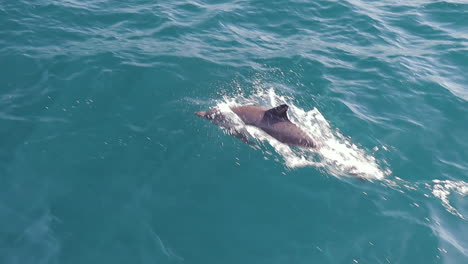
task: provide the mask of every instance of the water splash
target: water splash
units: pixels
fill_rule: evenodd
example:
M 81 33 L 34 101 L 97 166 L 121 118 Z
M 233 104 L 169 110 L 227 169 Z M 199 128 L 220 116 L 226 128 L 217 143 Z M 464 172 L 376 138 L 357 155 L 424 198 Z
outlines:
M 257 88 L 256 92 L 248 96 L 242 93 L 232 96 L 223 96 L 223 99 L 217 102 L 217 107 L 224 113 L 231 118 L 235 124 L 234 129 L 237 131 L 243 130 L 250 137 L 260 142 L 268 142 L 283 159 L 287 167 L 294 168 L 308 166 L 313 166 L 322 168 L 330 174 L 334 176 L 353 176 L 369 180 L 382 180 L 392 172 L 388 169 L 383 169 L 375 157 L 369 154 L 365 150 L 360 148 L 348 138 L 344 136 L 338 131 L 331 128 L 330 124 L 317 108 L 308 111 L 301 108 L 294 103 L 293 99 L 287 96 L 278 95 L 273 88 L 265 89 L 261 88 Z M 261 105 L 267 107 L 273 107 L 282 104 L 290 105 L 288 115 L 291 121 L 301 127 L 319 146 L 315 149 L 306 149 L 289 146 L 278 141 L 261 130 L 251 126 L 245 126 L 242 122 L 230 109 L 230 107 L 248 104 Z M 265 154 L 270 153 L 265 150 Z
M 451 205 L 449 200 L 449 196 L 454 192 L 462 196 L 468 195 L 468 183 L 461 181 L 439 180 L 433 180 L 434 185 L 432 188 L 432 194 L 441 200 L 442 204 L 446 209 L 446 210 L 454 215 L 456 215 L 463 219 L 467 219 L 462 214 L 458 212 L 456 208 Z

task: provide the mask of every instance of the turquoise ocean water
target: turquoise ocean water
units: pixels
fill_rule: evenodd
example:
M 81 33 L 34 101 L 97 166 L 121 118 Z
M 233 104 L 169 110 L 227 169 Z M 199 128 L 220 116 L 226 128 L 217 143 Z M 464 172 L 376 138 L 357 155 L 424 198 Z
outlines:
M 276 0 L 188 1 L 32 0 L 0 0 L 0 264 L 45 263 L 166 263 L 209 264 L 268 263 L 468 263 L 468 2 L 461 0 L 368 1 L 358 0 L 334 1 Z M 286 147 L 254 128 L 246 127 L 256 145 L 247 145 L 193 113 L 216 106 L 227 111 L 231 105 L 254 104 L 272 107 L 282 103 L 290 105 L 289 116 L 315 139 L 320 147 L 313 151 Z

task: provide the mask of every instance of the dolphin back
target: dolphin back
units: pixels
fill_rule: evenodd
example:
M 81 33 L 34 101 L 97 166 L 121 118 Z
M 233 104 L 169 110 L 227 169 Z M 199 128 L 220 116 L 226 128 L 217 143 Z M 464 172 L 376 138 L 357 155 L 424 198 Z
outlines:
M 263 107 L 250 105 L 233 107 L 230 109 L 247 125 L 254 126 L 262 130 L 271 136 L 284 144 L 310 148 L 316 147 L 314 141 L 299 127 L 290 121 L 287 115 L 288 105 L 283 104 L 276 107 L 269 109 Z M 225 128 L 231 128 L 231 134 L 239 138 L 245 142 L 248 142 L 243 132 L 237 130 L 231 120 L 217 108 L 214 108 L 207 111 L 197 112 L 198 116 L 203 117 L 211 121 L 215 124 Z

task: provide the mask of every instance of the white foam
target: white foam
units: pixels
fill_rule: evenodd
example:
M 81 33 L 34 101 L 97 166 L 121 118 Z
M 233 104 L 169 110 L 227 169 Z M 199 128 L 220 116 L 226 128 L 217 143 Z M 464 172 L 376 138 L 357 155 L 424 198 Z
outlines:
M 460 213 L 450 204 L 449 197 L 453 191 L 454 192 L 462 196 L 468 195 L 468 183 L 461 181 L 439 180 L 432 180 L 435 184 L 432 188 L 432 194 L 436 197 L 440 199 L 442 203 L 446 210 L 455 215 L 459 216 L 460 218 L 465 219 L 465 217 Z
M 383 169 L 374 157 L 342 135 L 339 131 L 332 129 L 329 123 L 317 108 L 307 111 L 295 105 L 293 99 L 288 97 L 276 94 L 275 90 L 271 88 L 269 89 L 258 88 L 257 92 L 249 96 L 241 94 L 231 97 L 225 96 L 222 100 L 218 102 L 217 106 L 222 112 L 227 113 L 232 116 L 238 130 L 241 126 L 250 136 L 259 141 L 267 141 L 283 159 L 286 166 L 293 168 L 308 166 L 312 166 L 324 168 L 330 174 L 336 176 L 354 176 L 371 180 L 374 179 L 381 180 L 392 172 L 388 169 Z M 288 113 L 290 120 L 299 126 L 317 143 L 318 147 L 312 150 L 293 147 L 283 144 L 257 128 L 243 125 L 242 121 L 231 112 L 230 107 L 249 104 L 261 105 L 267 107 L 274 107 L 284 103 L 290 106 Z

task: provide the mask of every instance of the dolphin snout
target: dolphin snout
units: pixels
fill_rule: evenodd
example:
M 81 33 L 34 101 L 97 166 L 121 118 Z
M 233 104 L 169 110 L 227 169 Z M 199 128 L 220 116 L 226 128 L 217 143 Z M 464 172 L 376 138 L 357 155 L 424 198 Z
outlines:
M 200 112 L 195 112 L 196 115 L 200 117 L 204 117 L 206 113 L 205 111 L 198 111 Z

